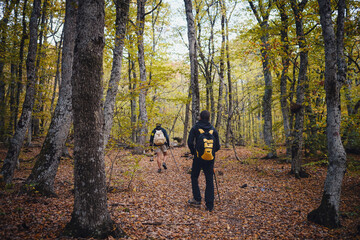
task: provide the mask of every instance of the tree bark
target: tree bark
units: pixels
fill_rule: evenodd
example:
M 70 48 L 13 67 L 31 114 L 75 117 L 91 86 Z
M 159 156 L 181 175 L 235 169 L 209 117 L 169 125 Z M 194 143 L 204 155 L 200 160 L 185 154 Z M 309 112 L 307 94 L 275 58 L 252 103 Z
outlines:
M 23 85 L 23 78 L 22 80 L 23 73 L 22 75 L 23 71 L 24 50 L 25 40 L 27 37 L 26 31 L 27 27 L 26 20 L 26 16 L 27 0 L 24 0 L 22 18 L 22 34 L 19 49 L 19 64 L 18 69 L 19 67 L 18 74 L 17 85 L 16 102 L 15 113 L 16 111 L 14 123 L 17 124 L 17 117 L 19 109 L 20 103 L 20 96 L 22 91 Z
M 294 130 L 292 134 L 292 151 L 291 172 L 296 178 L 300 178 L 302 176 L 303 172 L 301 165 L 303 154 L 302 155 L 303 145 L 303 139 L 304 117 L 304 105 L 303 107 L 307 73 L 306 75 L 308 64 L 308 53 L 305 35 L 303 27 L 302 13 L 308 0 L 303 0 L 299 3 L 297 3 L 297 0 L 291 0 L 291 5 L 295 16 L 296 32 L 300 54 L 300 65 L 298 77 L 298 81 L 296 93 L 296 104 L 292 110 L 295 115 L 295 123 Z
M 269 151 L 266 157 L 269 158 L 273 158 L 277 157 L 273 139 L 272 128 L 272 78 L 270 69 L 269 56 L 268 52 L 270 48 L 269 41 L 269 35 L 268 31 L 269 27 L 268 21 L 270 13 L 272 6 L 272 0 L 269 1 L 267 9 L 264 9 L 264 6 L 260 5 L 259 8 L 262 9 L 259 14 L 257 9 L 252 0 L 248 0 L 251 8 L 260 26 L 262 32 L 261 39 L 261 47 L 262 65 L 264 78 L 265 88 L 265 92 L 263 98 L 263 117 L 264 121 L 263 130 L 263 135 L 265 143 Z M 261 1 L 258 2 L 261 4 Z
M 53 112 L 55 100 L 57 93 L 57 86 L 60 85 L 60 65 L 62 49 L 62 46 L 64 35 L 63 33 L 60 40 L 58 45 L 56 42 L 56 48 L 58 52 L 57 54 L 56 71 L 54 82 L 53 91 L 51 100 L 50 113 L 52 114 Z
M 1 171 L 5 183 L 11 183 L 13 178 L 15 168 L 22 145 L 25 137 L 26 131 L 30 123 L 35 96 L 35 84 L 36 80 L 35 75 L 35 64 L 37 48 L 37 38 L 38 26 L 37 21 L 40 15 L 40 8 L 41 0 L 34 0 L 32 13 L 31 14 L 29 29 L 30 29 L 30 37 L 27 60 L 26 62 L 27 70 L 27 78 L 28 80 L 26 94 L 24 102 L 23 107 L 22 113 L 17 126 L 15 133 L 13 137 L 10 141 L 10 145 Z
M 138 46 L 138 59 L 140 74 L 140 83 L 139 106 L 139 122 L 140 128 L 139 143 L 139 147 L 137 148 L 142 148 L 145 144 L 147 135 L 147 128 L 148 120 L 146 104 L 147 82 L 144 47 L 144 42 L 143 38 L 145 21 L 145 5 L 147 0 L 137 0 L 138 7 L 137 10 L 137 32 L 138 42 L 137 40 Z M 137 151 L 139 154 L 142 149 L 138 149 Z
M 200 97 L 199 93 L 198 74 L 197 48 L 196 37 L 195 25 L 192 10 L 192 0 L 184 0 L 185 6 L 186 17 L 188 30 L 189 52 L 191 73 L 191 85 L 192 107 L 192 126 L 197 122 L 200 112 Z
M 16 113 L 15 110 L 15 97 L 16 86 L 17 72 L 17 68 L 16 64 L 12 62 L 11 65 L 11 74 L 10 93 L 9 107 L 10 109 L 10 117 L 9 122 L 8 129 L 7 133 L 12 135 L 14 132 L 14 125 L 15 127 L 14 121 Z M 13 55 L 14 56 L 13 58 L 15 59 L 15 56 Z
M 9 104 L 10 116 L 7 131 L 6 130 L 6 135 L 13 135 L 15 131 L 16 122 L 13 120 L 15 120 L 15 116 L 17 113 L 15 112 L 16 108 L 15 109 L 16 103 L 15 105 L 16 93 L 16 85 L 18 70 L 17 66 L 18 62 L 18 57 L 16 52 L 16 48 L 11 48 L 10 50 L 11 58 L 10 63 L 11 61 L 10 68 L 10 77 L 9 96 L 10 94 Z M 14 8 L 14 25 L 16 26 L 18 23 L 18 21 L 19 1 L 16 1 L 16 5 Z M 18 39 L 16 38 L 11 40 L 14 47 L 18 44 Z M 7 143 L 8 139 L 6 136 L 5 140 Z
M 2 141 L 6 131 L 5 126 L 6 101 L 5 97 L 6 85 L 4 74 L 4 67 L 5 65 L 7 48 L 6 37 L 8 27 L 8 23 L 10 15 L 15 6 L 16 1 L 10 1 L 10 3 L 6 1 L 6 3 L 3 17 L 0 22 L 0 141 L 1 139 Z
M 131 57 L 130 50 L 129 53 L 129 64 L 128 62 L 129 67 L 128 71 L 129 82 L 130 98 L 131 118 L 131 138 L 133 143 L 136 143 L 137 139 L 137 135 L 136 118 L 136 105 L 137 107 L 136 100 L 136 95 L 137 95 L 135 91 L 137 83 L 136 85 L 137 80 L 136 77 L 135 64 Z M 131 76 L 133 73 L 133 77 Z
M 91 237 L 98 238 L 105 238 L 110 235 L 116 238 L 124 236 L 124 233 L 111 218 L 110 214 L 107 207 L 107 195 L 104 156 L 103 116 L 103 90 L 102 85 L 103 63 L 104 33 L 105 5 L 104 0 L 91 1 L 79 0 L 77 20 L 77 32 L 74 53 L 72 84 L 72 101 L 74 121 L 74 204 L 71 220 L 66 226 L 64 234 L 70 236 L 87 238 Z
M 191 85 L 189 85 L 188 94 L 187 102 L 186 103 L 185 113 L 184 128 L 183 134 L 182 145 L 186 146 L 187 139 L 188 135 L 189 119 L 190 106 L 191 94 Z
M 61 156 L 62 156 L 65 144 L 70 128 L 72 121 L 72 102 L 71 104 L 72 90 L 71 81 L 73 61 L 76 32 L 77 0 L 66 0 L 66 8 L 64 30 L 64 40 L 62 56 L 62 66 L 61 70 L 62 79 L 59 91 L 59 97 L 51 123 L 40 153 L 30 175 L 23 186 L 23 191 L 27 191 L 26 186 L 32 184 L 38 192 L 44 195 L 51 196 L 55 195 L 54 186 L 54 182 Z
M 220 1 L 221 7 L 221 41 L 219 70 L 219 91 L 217 108 L 217 112 L 215 128 L 219 129 L 221 125 L 223 108 L 223 92 L 224 84 L 225 56 L 225 43 L 226 39 L 225 32 L 226 10 L 224 6 L 224 2 L 222 0 Z
M 320 18 L 325 46 L 325 82 L 327 113 L 327 136 L 328 158 L 329 162 L 327 174 L 324 185 L 324 190 L 321 203 L 319 207 L 308 214 L 308 219 L 316 223 L 332 228 L 336 228 L 341 226 L 340 221 L 340 207 L 341 187 L 346 168 L 346 154 L 341 140 L 340 131 L 341 118 L 340 99 L 340 90 L 345 81 L 345 73 L 341 62 L 343 58 L 343 44 L 344 22 L 345 0 L 339 0 L 338 5 L 337 37 L 335 35 L 331 17 L 332 10 L 331 5 L 329 0 L 318 0 L 320 11 Z
M 285 7 L 285 1 L 280 1 L 276 3 L 280 13 L 282 25 L 280 32 L 281 36 L 282 48 L 282 65 L 283 67 L 280 79 L 280 92 L 281 98 L 280 100 L 283 119 L 283 123 L 285 136 L 286 152 L 286 162 L 290 162 L 292 157 L 291 152 L 291 142 L 290 138 L 291 132 L 289 116 L 290 112 L 288 101 L 287 84 L 288 78 L 288 74 L 290 63 L 290 54 L 288 36 L 288 29 L 289 25 L 287 11 Z
M 39 70 L 42 70 L 41 64 L 42 60 L 46 58 L 46 54 L 43 50 L 43 43 L 46 42 L 46 33 L 47 27 L 46 27 L 48 6 L 47 1 L 43 1 L 42 9 L 41 14 L 41 21 L 40 25 L 38 50 L 36 64 L 36 70 L 35 74 L 37 79 L 39 79 L 37 82 L 38 88 L 36 92 L 36 97 L 35 97 L 37 101 L 35 101 L 34 113 L 32 116 L 32 125 L 33 135 L 35 136 L 39 136 L 41 131 L 40 127 L 40 123 L 41 119 L 39 116 L 40 116 L 43 108 L 44 92 L 42 88 L 43 85 L 44 87 L 44 74 L 42 74 L 42 71 L 39 75 Z
M 118 89 L 118 84 L 120 80 L 121 76 L 122 57 L 124 44 L 124 40 L 126 32 L 126 28 L 129 10 L 129 4 L 130 0 L 115 0 L 116 10 L 116 22 L 115 45 L 113 51 L 113 58 L 112 69 L 108 88 L 104 108 L 104 121 L 105 119 L 104 128 L 104 145 L 106 148 L 113 123 L 114 109 L 116 97 Z
M 232 129 L 232 119 L 234 111 L 233 104 L 233 90 L 232 86 L 231 69 L 230 59 L 229 40 L 229 36 L 228 21 L 226 18 L 225 22 L 226 26 L 226 52 L 227 70 L 228 90 L 228 103 L 229 101 L 228 108 L 228 115 L 226 131 L 225 147 L 229 147 L 229 141 L 232 134 L 231 135 Z
M 202 64 L 198 63 L 201 71 L 204 77 L 206 82 L 205 86 L 206 90 L 206 104 L 205 109 L 209 111 L 211 115 L 210 118 L 210 123 L 213 125 L 215 121 L 215 117 L 216 113 L 215 106 L 213 86 L 214 78 L 214 59 L 215 53 L 214 36 L 214 32 L 217 15 L 211 12 L 212 4 L 205 1 L 206 7 L 206 12 L 208 17 L 209 25 L 209 35 L 210 35 L 204 45 L 202 46 L 201 36 L 202 34 L 201 28 L 202 24 L 199 16 L 201 15 L 200 12 L 204 10 L 202 10 L 200 5 L 196 3 L 196 17 L 198 34 L 197 35 L 197 43 L 199 54 L 200 59 Z

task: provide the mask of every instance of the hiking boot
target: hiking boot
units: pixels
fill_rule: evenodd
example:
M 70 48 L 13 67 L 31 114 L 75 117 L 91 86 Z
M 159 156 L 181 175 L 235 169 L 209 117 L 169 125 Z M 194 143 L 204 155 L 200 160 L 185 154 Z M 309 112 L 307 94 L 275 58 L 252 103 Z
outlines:
M 165 163 L 165 161 L 162 165 L 165 170 L 167 169 L 167 167 Z
M 161 169 L 159 168 L 157 172 L 160 173 L 161 173 Z
M 198 201 L 194 199 L 190 199 L 192 200 L 188 200 L 188 202 L 190 205 L 194 205 L 197 206 L 201 205 L 201 201 Z
M 213 207 L 207 207 L 206 205 L 205 210 L 211 212 L 213 211 Z

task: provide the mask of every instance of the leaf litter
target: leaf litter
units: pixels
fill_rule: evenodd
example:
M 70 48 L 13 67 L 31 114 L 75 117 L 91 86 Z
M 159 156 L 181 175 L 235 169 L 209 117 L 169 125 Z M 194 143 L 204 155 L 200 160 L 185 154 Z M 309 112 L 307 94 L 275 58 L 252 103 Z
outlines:
M 191 207 L 186 202 L 192 198 L 189 170 L 193 161 L 188 156 L 188 148 L 175 148 L 171 150 L 174 156 L 168 154 L 167 163 L 168 169 L 158 173 L 156 161 L 151 161 L 149 156 L 131 155 L 130 150 L 113 150 L 106 155 L 106 171 L 108 175 L 108 207 L 112 217 L 127 234 L 129 239 L 360 239 L 360 178 L 358 174 L 346 174 L 343 182 L 340 211 L 342 227 L 338 229 L 330 229 L 307 221 L 307 214 L 320 205 L 326 171 L 326 167 L 322 166 L 310 167 L 306 169 L 311 177 L 298 180 L 289 174 L 291 165 L 278 159 L 266 160 L 261 158 L 266 154 L 259 149 L 237 146 L 236 151 L 242 162 L 238 161 L 234 158 L 232 149 L 223 149 L 218 152 L 215 164 L 215 171 L 219 191 L 215 188 L 214 212 L 205 211 L 204 201 L 200 207 Z M 70 220 L 73 206 L 73 159 L 62 159 L 60 164 L 55 183 L 57 198 L 48 198 L 38 195 L 18 195 L 18 191 L 23 181 L 28 177 L 35 162 L 34 158 L 40 151 L 39 147 L 27 149 L 20 162 L 20 169 L 16 170 L 13 186 L 0 191 L 0 239 L 70 239 L 60 237 L 61 231 Z M 203 173 L 199 176 L 199 184 L 204 199 L 205 181 Z M 6 149 L 1 148 L 0 154 L 1 160 L 5 157 Z M 174 163 L 174 157 L 178 166 Z

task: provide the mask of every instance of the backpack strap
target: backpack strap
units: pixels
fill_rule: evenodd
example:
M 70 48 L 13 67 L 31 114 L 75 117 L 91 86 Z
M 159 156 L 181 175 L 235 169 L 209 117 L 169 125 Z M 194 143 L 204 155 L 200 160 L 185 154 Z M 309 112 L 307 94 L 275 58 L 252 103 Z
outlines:
M 203 129 L 198 129 L 201 135 L 202 134 L 205 132 Z M 211 130 L 208 132 L 212 135 L 214 131 L 215 130 Z

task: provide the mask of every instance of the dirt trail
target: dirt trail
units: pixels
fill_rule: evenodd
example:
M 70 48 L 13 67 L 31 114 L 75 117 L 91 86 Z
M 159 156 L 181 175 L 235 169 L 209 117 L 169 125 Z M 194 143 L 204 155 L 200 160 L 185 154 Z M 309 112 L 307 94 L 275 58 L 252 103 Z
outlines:
M 191 166 L 192 160 L 181 156 L 188 151 L 185 147 L 172 149 L 180 171 L 177 169 L 170 153 L 167 162 L 168 169 L 158 173 L 156 161 L 150 162 L 149 156 L 132 156 L 129 151 L 113 151 L 106 159 L 107 173 L 109 173 L 111 164 L 114 158 L 111 184 L 112 188 L 108 195 L 109 208 L 113 218 L 128 234 L 131 239 L 354 239 L 358 238 L 357 227 L 360 223 L 360 185 L 359 176 L 347 174 L 344 181 L 341 211 L 343 228 L 332 230 L 310 223 L 306 219 L 307 213 L 319 205 L 326 171 L 326 167 L 308 168 L 311 178 L 298 180 L 288 174 L 291 165 L 275 160 L 261 160 L 262 153 L 259 149 L 237 148 L 237 154 L 247 164 L 241 164 L 234 159 L 232 150 L 219 150 L 215 165 L 221 202 L 219 202 L 216 189 L 214 211 L 210 213 L 204 210 L 204 202 L 200 208 L 190 207 L 186 201 L 192 197 L 191 193 L 190 176 L 187 172 Z M 59 198 L 46 198 L 39 196 L 17 196 L 16 191 L 29 174 L 34 161 L 28 159 L 37 154 L 38 149 L 31 149 L 23 158 L 20 170 L 16 171 L 14 188 L 0 193 L 0 239 L 50 239 L 58 237 L 65 224 L 70 220 L 73 201 L 73 172 L 72 168 L 73 160 L 67 159 L 62 160 L 56 180 L 56 188 Z M 205 186 L 204 174 L 200 174 L 199 184 L 203 195 Z

